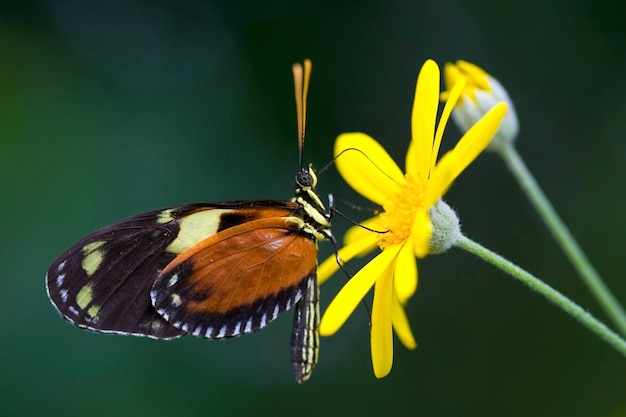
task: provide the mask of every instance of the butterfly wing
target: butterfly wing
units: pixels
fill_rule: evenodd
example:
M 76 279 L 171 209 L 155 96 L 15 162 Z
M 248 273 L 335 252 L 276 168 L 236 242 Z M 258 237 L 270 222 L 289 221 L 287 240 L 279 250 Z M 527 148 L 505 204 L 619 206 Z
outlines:
M 190 204 L 169 209 L 149 212 L 125 219 L 94 232 L 73 245 L 52 264 L 46 277 L 47 292 L 51 301 L 62 316 L 77 326 L 99 332 L 138 335 L 161 339 L 174 338 L 182 335 L 186 332 L 171 325 L 151 306 L 150 291 L 156 278 L 163 269 L 178 256 L 197 243 L 221 231 L 258 218 L 284 216 L 293 212 L 298 206 L 293 203 L 282 203 L 270 201 L 243 201 L 212 204 Z
M 319 288 L 316 275 L 314 274 L 307 278 L 306 287 L 301 300 L 296 304 L 293 325 L 291 340 L 291 360 L 293 365 L 295 377 L 298 384 L 304 382 L 310 378 L 312 371 L 318 360 L 319 354 L 319 323 L 320 319 L 319 302 Z
M 300 218 L 288 216 L 261 219 L 234 226 L 206 239 L 179 256 L 164 269 L 154 283 L 151 295 L 153 305 L 160 314 L 176 327 L 200 337 L 221 338 L 252 332 L 265 326 L 299 301 L 307 290 L 310 280 L 316 276 L 317 248 L 315 240 L 301 230 L 302 222 Z

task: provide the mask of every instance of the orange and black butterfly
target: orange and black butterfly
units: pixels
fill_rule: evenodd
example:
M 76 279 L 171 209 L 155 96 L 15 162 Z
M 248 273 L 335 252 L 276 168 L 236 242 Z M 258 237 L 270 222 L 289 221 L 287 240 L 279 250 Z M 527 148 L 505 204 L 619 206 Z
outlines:
M 98 332 L 143 336 L 159 339 L 175 338 L 187 334 L 211 339 L 235 336 L 259 330 L 294 306 L 295 313 L 291 343 L 291 358 L 298 383 L 308 380 L 318 357 L 319 293 L 316 273 L 318 240 L 333 239 L 330 229 L 330 216 L 315 191 L 317 179 L 311 166 L 297 173 L 295 195 L 291 201 L 241 201 L 189 204 L 141 214 L 122 220 L 88 235 L 70 247 L 49 268 L 46 278 L 48 296 L 61 315 L 76 326 Z M 307 60 L 304 65 L 294 64 L 300 157 L 301 162 L 306 114 L 306 98 L 312 63 Z

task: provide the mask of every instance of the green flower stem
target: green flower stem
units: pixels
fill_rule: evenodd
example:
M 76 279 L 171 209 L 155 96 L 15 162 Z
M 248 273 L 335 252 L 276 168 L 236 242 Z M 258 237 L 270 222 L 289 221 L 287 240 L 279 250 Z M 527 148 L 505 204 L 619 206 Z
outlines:
M 536 277 L 504 258 L 461 234 L 455 245 L 469 252 L 494 265 L 522 282 L 551 301 L 586 327 L 626 356 L 626 341 L 571 300 Z
M 626 336 L 626 313 L 620 304 L 607 287 L 557 213 L 524 163 L 521 157 L 513 145 L 509 144 L 496 148 L 499 154 L 503 157 L 512 173 L 541 217 L 584 282 L 622 334 Z

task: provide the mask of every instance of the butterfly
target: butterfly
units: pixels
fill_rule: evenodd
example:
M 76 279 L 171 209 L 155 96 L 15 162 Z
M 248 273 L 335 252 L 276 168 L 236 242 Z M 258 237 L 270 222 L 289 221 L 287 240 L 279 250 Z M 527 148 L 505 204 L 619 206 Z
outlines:
M 261 329 L 291 308 L 295 309 L 291 342 L 291 355 L 296 381 L 300 384 L 308 379 L 319 357 L 319 290 L 317 280 L 317 241 L 334 240 L 330 228 L 330 216 L 316 192 L 317 177 L 311 165 L 297 173 L 295 194 L 291 201 L 238 201 L 188 204 L 132 216 L 95 231 L 74 244 L 51 264 L 46 277 L 47 293 L 54 306 L 65 319 L 79 327 L 98 332 L 151 337 L 155 339 L 171 339 L 187 334 L 212 339 L 236 336 Z M 312 64 L 308 59 L 303 64 L 293 64 L 298 120 L 298 137 L 301 168 L 306 116 L 306 99 Z

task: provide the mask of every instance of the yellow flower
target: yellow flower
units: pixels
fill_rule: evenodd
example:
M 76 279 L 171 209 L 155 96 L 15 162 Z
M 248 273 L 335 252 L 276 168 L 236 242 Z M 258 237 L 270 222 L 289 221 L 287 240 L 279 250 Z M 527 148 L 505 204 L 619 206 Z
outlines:
M 452 114 L 453 119 L 462 132 L 466 131 L 497 103 L 503 101 L 508 104 L 508 111 L 494 139 L 490 144 L 490 148 L 511 143 L 517 136 L 519 129 L 518 119 L 512 102 L 506 90 L 496 79 L 479 67 L 471 63 L 460 60 L 455 63 L 446 63 L 444 67 L 444 81 L 446 89 L 450 90 L 460 78 L 465 78 L 467 82 Z M 445 100 L 450 91 L 442 93 L 441 98 Z
M 327 336 L 334 334 L 344 323 L 364 296 L 374 287 L 374 294 L 371 322 L 371 355 L 375 375 L 379 378 L 386 376 L 391 369 L 393 358 L 393 329 L 401 342 L 408 348 L 415 348 L 416 344 L 403 307 L 417 289 L 417 265 L 415 257 L 422 258 L 431 252 L 430 243 L 433 226 L 428 212 L 440 199 L 452 182 L 479 154 L 488 144 L 506 113 L 507 106 L 503 103 L 497 105 L 490 111 L 463 136 L 454 149 L 446 154 L 437 162 L 438 152 L 446 123 L 465 83 L 462 78 L 452 90 L 438 125 L 435 130 L 440 90 L 440 72 L 436 63 L 428 59 L 423 66 L 418 77 L 411 120 L 412 138 L 406 157 L 405 175 L 380 144 L 364 133 L 344 133 L 337 138 L 334 151 L 338 171 L 350 186 L 365 197 L 383 208 L 380 214 L 362 223 L 362 227 L 353 227 L 345 235 L 345 246 L 339 250 L 339 257 L 345 262 L 356 256 L 363 256 L 379 247 L 382 251 L 352 277 L 330 304 L 323 317 L 320 327 L 321 334 Z M 324 281 L 339 268 L 333 256 L 321 264 L 318 270 L 320 281 Z

